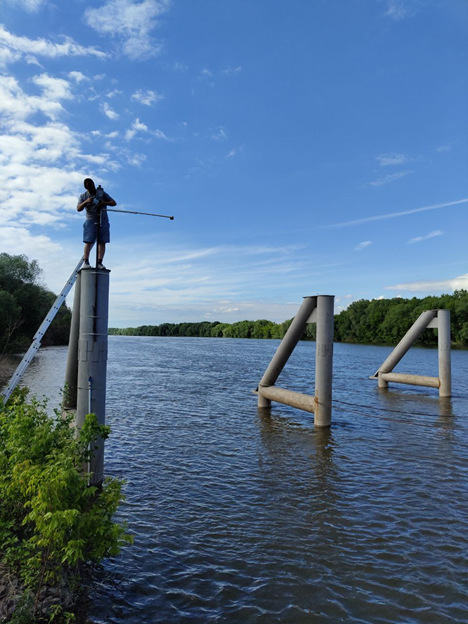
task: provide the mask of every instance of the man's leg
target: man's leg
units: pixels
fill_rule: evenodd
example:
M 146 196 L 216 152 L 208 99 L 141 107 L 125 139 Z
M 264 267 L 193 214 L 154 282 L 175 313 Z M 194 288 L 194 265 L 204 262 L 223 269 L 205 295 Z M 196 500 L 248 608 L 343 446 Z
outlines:
M 84 246 L 84 260 L 88 262 L 89 262 L 89 258 L 91 250 L 94 245 L 94 243 L 85 243 Z
M 105 253 L 105 251 L 106 243 L 99 243 L 98 248 L 98 259 L 102 261 L 104 257 Z

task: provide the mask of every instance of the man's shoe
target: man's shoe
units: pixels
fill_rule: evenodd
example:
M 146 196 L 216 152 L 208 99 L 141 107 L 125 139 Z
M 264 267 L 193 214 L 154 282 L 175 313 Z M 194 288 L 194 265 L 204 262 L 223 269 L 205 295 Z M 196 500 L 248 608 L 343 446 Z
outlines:
M 91 268 L 90 265 L 89 260 L 84 260 L 83 263 L 83 267 L 84 269 L 88 269 Z
M 106 268 L 102 263 L 101 261 L 99 264 L 98 262 L 97 269 L 101 269 L 99 270 L 103 269 L 105 270 Z

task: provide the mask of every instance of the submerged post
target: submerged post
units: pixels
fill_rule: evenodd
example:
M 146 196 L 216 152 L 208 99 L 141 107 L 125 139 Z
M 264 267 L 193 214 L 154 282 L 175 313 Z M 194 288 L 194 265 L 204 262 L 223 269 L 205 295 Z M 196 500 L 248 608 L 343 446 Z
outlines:
M 95 414 L 100 424 L 105 424 L 106 381 L 107 365 L 108 327 L 109 271 L 105 269 L 82 269 L 81 274 L 80 325 L 78 359 L 78 379 L 76 425 L 78 429 L 82 427 L 86 415 L 91 412 Z M 102 483 L 103 477 L 104 441 L 100 438 L 96 444 L 90 464 L 91 477 L 90 483 L 96 485 Z
M 81 272 L 79 272 L 75 284 L 74 298 L 72 314 L 69 341 L 67 357 L 67 361 L 65 379 L 65 391 L 63 405 L 63 409 L 75 409 L 77 405 L 77 387 L 78 365 L 78 350 L 80 319 L 80 306 L 81 284 Z
M 315 392 L 315 403 L 316 403 L 314 424 L 318 427 L 327 427 L 331 425 L 331 419 L 333 352 L 334 308 L 334 296 L 328 296 L 324 295 L 317 298 L 317 320 L 316 343 L 316 369 Z
M 450 397 L 452 393 L 451 390 L 451 340 L 450 317 L 450 310 L 438 310 L 438 345 L 439 367 L 439 397 Z

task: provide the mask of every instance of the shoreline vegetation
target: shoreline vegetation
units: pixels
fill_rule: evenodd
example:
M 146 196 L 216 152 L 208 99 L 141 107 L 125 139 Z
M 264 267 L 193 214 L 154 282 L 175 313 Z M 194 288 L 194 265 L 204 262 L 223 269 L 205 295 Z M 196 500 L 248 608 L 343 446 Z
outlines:
M 122 547 L 132 542 L 132 537 L 127 533 L 126 524 L 114 521 L 113 517 L 124 497 L 122 491 L 124 481 L 108 476 L 100 488 L 88 485 L 88 475 L 82 467 L 90 461 L 96 439 L 109 437 L 110 427 L 98 424 L 95 414 L 87 415 L 84 424 L 77 435 L 73 426 L 73 413 L 66 415 L 55 409 L 55 418 L 48 415 L 46 403 L 33 398 L 27 403 L 27 389 L 16 389 L 6 406 L 0 401 L 0 539 L 0 622 L 13 622 L 17 624 L 48 623 L 64 624 L 86 622 L 86 585 L 96 567 L 106 558 L 117 555 Z
M 451 294 L 408 299 L 399 297 L 388 299 L 358 300 L 335 316 L 334 342 L 340 342 L 361 344 L 392 345 L 398 342 L 424 310 L 433 309 L 449 309 L 451 314 L 452 347 L 468 347 L 468 290 L 458 290 Z M 278 323 L 263 319 L 255 321 L 244 320 L 230 324 L 217 321 L 207 322 L 163 323 L 159 325 L 147 325 L 125 328 L 109 328 L 109 336 L 170 336 L 226 338 L 282 339 L 291 324 L 293 319 Z M 425 331 L 415 345 L 421 346 L 437 346 L 437 331 Z M 308 325 L 302 340 L 316 340 L 316 323 Z

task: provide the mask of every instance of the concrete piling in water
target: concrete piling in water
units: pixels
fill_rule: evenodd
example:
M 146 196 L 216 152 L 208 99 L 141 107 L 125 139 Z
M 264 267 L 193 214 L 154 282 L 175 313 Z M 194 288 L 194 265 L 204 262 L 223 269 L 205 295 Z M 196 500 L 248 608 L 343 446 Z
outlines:
M 81 284 L 81 272 L 79 272 L 75 283 L 74 300 L 73 305 L 67 359 L 65 379 L 65 391 L 63 405 L 63 409 L 76 409 L 77 403 L 77 387 L 78 365 L 78 348 L 80 325 L 80 306 Z
M 439 388 L 439 397 L 449 397 L 452 395 L 451 382 L 451 339 L 450 316 L 450 310 L 438 310 L 438 345 L 439 367 L 439 379 L 440 383 Z
M 331 423 L 331 414 L 333 362 L 333 342 L 334 320 L 334 296 L 318 296 L 317 301 L 316 361 L 315 384 L 315 400 L 316 404 L 314 424 L 318 427 L 328 427 Z
M 100 425 L 105 423 L 106 385 L 108 338 L 109 276 L 110 270 L 83 269 L 81 273 L 80 320 L 78 358 L 77 405 L 75 425 L 78 429 L 82 426 L 86 415 L 91 412 L 95 414 Z M 96 444 L 97 448 L 93 450 L 93 455 L 90 465 L 91 478 L 89 483 L 97 485 L 103 482 L 104 441 L 100 438 Z

